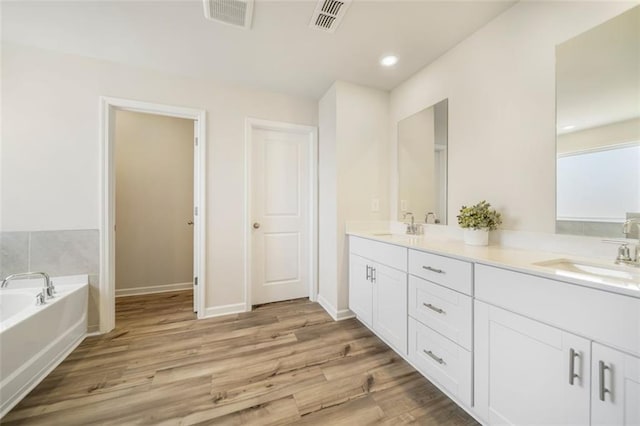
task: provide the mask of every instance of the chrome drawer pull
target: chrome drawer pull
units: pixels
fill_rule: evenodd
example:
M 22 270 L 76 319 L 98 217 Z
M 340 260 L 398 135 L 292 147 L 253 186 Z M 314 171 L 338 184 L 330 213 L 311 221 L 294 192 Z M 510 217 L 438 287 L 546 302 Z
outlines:
M 441 274 L 444 274 L 445 272 L 443 270 L 435 268 L 428 266 L 422 266 L 423 269 L 433 272 Z
M 440 314 L 444 314 L 446 312 L 442 309 L 434 306 L 435 305 L 424 303 L 423 301 L 423 305 L 428 308 Z
M 366 280 L 369 281 L 370 281 L 371 274 L 370 271 L 372 268 L 368 265 L 366 265 Z
M 607 393 L 611 394 L 611 391 L 605 387 L 605 370 L 611 369 L 602 361 L 599 361 L 599 398 L 601 401 L 605 401 L 605 394 Z
M 430 357 L 440 364 L 445 364 L 444 360 L 442 358 L 438 357 L 431 352 L 423 349 L 423 352 Z
M 572 347 L 569 352 L 570 359 L 569 362 L 569 384 L 573 386 L 574 384 L 574 379 L 580 377 L 579 375 L 575 373 L 575 358 L 580 358 L 580 353 L 576 352 Z

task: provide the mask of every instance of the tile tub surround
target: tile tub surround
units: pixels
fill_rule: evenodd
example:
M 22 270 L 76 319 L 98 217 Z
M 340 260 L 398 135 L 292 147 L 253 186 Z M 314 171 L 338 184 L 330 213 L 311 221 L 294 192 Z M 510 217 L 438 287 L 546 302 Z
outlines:
M 88 321 L 90 331 L 97 329 L 98 320 L 99 292 L 99 286 L 98 279 L 100 270 L 99 263 L 99 231 L 96 229 L 84 230 L 18 231 L 0 231 L 0 280 L 11 274 L 32 271 L 42 271 L 47 273 L 51 276 L 88 275 L 90 283 L 89 292 Z
M 564 234 L 590 236 L 608 238 L 626 238 L 622 231 L 622 223 L 614 222 L 596 222 L 588 221 L 566 220 L 558 220 L 556 223 L 556 232 L 560 234 Z
M 7 276 L 14 273 L 25 272 L 29 270 L 29 232 L 0 232 L 0 279 L 4 279 Z
M 43 271 L 52 276 L 87 274 L 99 274 L 99 230 L 62 230 L 60 231 L 46 231 L 0 232 L 0 280 L 11 274 L 32 271 Z

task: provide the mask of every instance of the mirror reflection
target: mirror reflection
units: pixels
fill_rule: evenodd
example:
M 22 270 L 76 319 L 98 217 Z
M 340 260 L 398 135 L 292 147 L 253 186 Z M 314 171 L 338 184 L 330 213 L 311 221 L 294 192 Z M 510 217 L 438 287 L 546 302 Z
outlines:
M 557 108 L 557 200 L 556 229 L 557 233 L 610 237 L 625 237 L 622 224 L 632 218 L 640 218 L 640 5 L 558 46 L 556 50 Z M 626 226 L 628 238 L 638 238 L 638 226 Z
M 447 163 L 448 129 L 448 99 L 438 103 L 400 121 L 398 125 L 398 204 L 399 220 L 404 220 L 412 215 L 416 222 L 446 224 L 447 210 Z

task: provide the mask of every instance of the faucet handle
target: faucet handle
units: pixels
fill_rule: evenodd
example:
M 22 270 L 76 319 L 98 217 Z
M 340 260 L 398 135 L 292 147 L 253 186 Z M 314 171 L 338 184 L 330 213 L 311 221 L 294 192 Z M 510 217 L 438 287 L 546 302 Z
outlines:
M 618 253 L 616 258 L 615 263 L 628 263 L 634 260 L 631 256 L 629 246 L 629 242 L 625 241 L 613 240 L 604 239 L 603 242 L 611 244 L 617 244 L 619 245 L 618 249 Z
M 43 290 L 37 294 L 36 297 L 36 306 L 40 306 L 46 304 L 45 291 Z

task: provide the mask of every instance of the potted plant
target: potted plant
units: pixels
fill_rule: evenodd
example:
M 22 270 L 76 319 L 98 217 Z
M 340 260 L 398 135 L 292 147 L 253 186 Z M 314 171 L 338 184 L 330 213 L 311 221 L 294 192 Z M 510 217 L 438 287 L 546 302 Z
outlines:
M 488 245 L 489 230 L 496 230 L 498 226 L 502 223 L 501 214 L 491 207 L 490 203 L 483 200 L 477 204 L 469 207 L 463 205 L 457 218 L 458 223 L 464 230 L 464 242 L 469 245 L 484 246 Z

